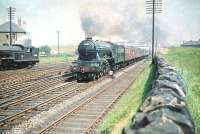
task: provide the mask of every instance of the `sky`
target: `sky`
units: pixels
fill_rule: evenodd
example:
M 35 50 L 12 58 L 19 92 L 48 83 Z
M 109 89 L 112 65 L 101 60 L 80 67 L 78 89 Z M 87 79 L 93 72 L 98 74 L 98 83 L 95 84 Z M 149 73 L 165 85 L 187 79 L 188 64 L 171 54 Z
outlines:
M 99 39 L 110 40 L 115 42 L 118 41 L 145 42 L 151 42 L 151 15 L 146 14 L 145 4 L 145 0 L 0 0 L 0 24 L 4 23 L 7 19 L 7 7 L 11 6 L 16 8 L 15 21 L 20 17 L 26 22 L 25 29 L 32 35 L 32 43 L 34 46 L 49 45 L 57 45 L 57 35 L 56 31 L 60 30 L 60 41 L 61 45 L 76 45 L 85 38 L 85 32 L 89 33 L 93 36 Z M 162 14 L 156 15 L 156 26 L 157 40 L 162 44 L 176 44 L 180 43 L 184 40 L 198 40 L 200 37 L 200 0 L 163 0 Z

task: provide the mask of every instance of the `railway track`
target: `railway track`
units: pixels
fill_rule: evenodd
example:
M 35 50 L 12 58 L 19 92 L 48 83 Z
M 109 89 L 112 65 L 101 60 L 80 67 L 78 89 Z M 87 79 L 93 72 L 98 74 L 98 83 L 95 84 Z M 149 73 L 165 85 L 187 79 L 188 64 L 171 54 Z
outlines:
M 56 134 L 65 133 L 71 133 L 69 134 L 76 133 L 74 134 L 81 133 L 96 133 L 97 131 L 95 128 L 97 124 L 110 109 L 113 105 L 126 91 L 136 78 L 139 73 L 144 70 L 144 66 L 146 66 L 142 63 L 138 63 L 135 67 L 130 70 L 123 70 L 124 74 L 121 76 L 115 79 L 111 82 L 102 87 L 101 89 L 86 98 L 80 102 L 74 107 L 64 113 L 58 118 L 47 125 L 41 127 L 45 127 L 42 130 L 38 131 L 38 129 L 34 131 L 31 132 L 33 133 L 41 133 L 39 134 L 50 133 Z
M 49 87 L 54 86 L 57 84 L 64 83 L 65 79 L 65 78 L 61 76 L 63 75 L 57 72 L 64 71 L 62 72 L 66 71 L 66 67 L 63 63 L 64 66 L 59 67 L 61 68 L 57 68 L 54 70 L 53 66 L 49 67 L 52 69 L 50 70 L 46 70 L 46 75 L 42 76 L 40 76 L 41 75 L 40 72 L 36 71 L 33 72 L 39 74 L 39 76 L 38 78 L 38 75 L 34 75 L 28 72 L 25 73 L 30 75 L 32 76 L 21 78 L 25 81 L 21 82 L 17 81 L 19 82 L 14 81 L 13 83 L 0 83 L 0 106 L 5 103 L 8 102 L 28 96 L 34 93 L 35 92 L 40 92 L 47 89 Z M 55 67 L 57 67 L 56 65 Z M 19 76 L 20 78 L 20 75 Z
M 48 107 L 51 107 L 56 104 L 60 102 L 62 102 L 62 100 L 69 98 L 73 93 L 77 93 L 77 91 L 81 91 L 82 88 L 79 87 L 84 85 L 80 84 L 70 83 L 67 83 L 49 89 L 45 91 L 38 93 L 36 93 L 30 96 L 17 100 L 14 101 L 10 103 L 7 103 L 3 105 L 2 104 L 0 108 L 1 110 L 0 126 L 4 129 L 10 129 L 11 126 L 15 125 L 21 121 L 26 120 L 37 113 L 48 109 Z
M 50 92 L 54 92 L 52 95 L 59 94 L 63 94 L 60 92 L 55 93 L 53 90 L 54 90 L 55 87 L 55 92 L 57 88 L 64 88 L 65 82 L 65 78 L 63 78 L 61 74 L 56 72 L 65 71 L 66 69 L 66 63 L 59 67 L 57 66 L 52 66 L 48 68 L 50 70 L 46 70 L 47 75 L 42 77 L 40 77 L 39 70 L 43 72 L 44 68 L 37 69 L 36 68 L 34 72 L 33 71 L 32 69 L 31 72 L 35 73 L 37 74 L 35 75 L 31 74 L 33 73 L 29 73 L 31 71 L 30 70 L 24 72 L 21 70 L 19 71 L 23 73 L 19 74 L 19 78 L 24 73 L 34 76 L 22 78 L 24 80 L 21 84 L 18 80 L 12 83 L 7 83 L 3 85 L 0 82 L 0 124 L 4 123 L 8 120 L 13 119 L 16 115 L 16 117 L 22 115 L 28 111 L 33 110 L 33 108 L 29 107 L 28 106 L 28 102 L 30 107 L 33 103 L 33 107 L 38 108 L 36 107 L 40 105 L 34 105 L 33 102 L 43 104 L 42 101 L 45 101 L 45 95 L 49 95 L 49 97 L 46 97 L 50 99 L 50 93 Z M 55 86 L 59 84 L 64 86 L 59 87 Z M 40 97 L 41 101 L 37 101 Z M 54 88 L 50 88 L 50 87 L 54 87 Z M 38 76 L 39 73 L 39 78 Z
M 93 85 L 99 81 L 93 81 L 95 82 L 85 83 L 78 83 L 74 82 L 62 83 L 58 84 L 55 86 L 43 91 L 39 92 L 32 92 L 34 93 L 28 96 L 18 97 L 17 97 L 12 100 L 6 101 L 0 104 L 0 132 L 4 132 L 4 130 L 9 130 L 14 126 L 24 121 L 25 121 L 41 112 L 46 111 L 50 108 L 57 104 L 61 103 L 64 100 L 68 100 L 72 97 L 86 90 Z
M 4 87 L 4 90 L 1 91 L 0 96 L 0 106 L 5 102 L 9 100 L 10 101 L 16 98 L 17 100 L 17 98 L 25 96 L 30 95 L 35 92 L 40 92 L 48 88 L 49 87 L 53 86 L 60 83 L 64 83 L 64 78 L 61 76 L 52 76 L 54 77 L 50 77 L 36 80 L 32 82 L 28 82 L 21 84 L 17 84 L 12 86 L 12 85 L 8 87 Z
M 119 76 L 111 82 L 99 87 L 99 89 L 94 92 L 93 92 L 77 102 L 73 105 L 67 106 L 64 111 L 63 111 L 57 115 L 52 116 L 50 117 L 54 118 L 49 121 L 45 121 L 45 123 L 41 124 L 40 125 L 25 132 L 26 133 L 57 133 L 55 134 L 64 133 L 88 133 L 92 132 L 96 133 L 97 131 L 95 128 L 97 124 L 102 118 L 105 114 L 113 105 L 126 91 L 131 84 L 137 76 L 144 68 L 144 64 L 143 63 L 139 63 L 132 68 L 127 70 L 122 70 L 123 74 L 123 75 Z
M 11 71 L 7 72 L 1 72 L 0 77 L 1 77 L 0 82 L 0 89 L 4 89 L 3 88 L 8 86 L 9 85 L 13 85 L 20 84 L 24 82 L 32 81 L 37 78 L 49 77 L 53 75 L 56 75 L 63 72 L 68 70 L 69 65 L 67 64 L 60 64 L 58 65 L 52 65 L 48 67 L 48 66 L 40 68 L 27 69 Z
M 61 64 L 56 64 L 42 65 L 38 65 L 37 67 L 37 65 L 31 68 L 26 68 L 14 70 L 0 71 L 0 77 L 1 79 L 2 77 L 1 76 L 6 76 L 9 77 L 7 76 L 18 75 L 23 73 L 27 73 L 25 72 L 29 71 L 39 70 L 38 71 L 49 69 L 55 68 L 54 69 L 57 67 L 62 66 L 68 66 L 68 63 L 59 63 Z
M 7 85 L 12 85 L 21 84 L 25 82 L 32 81 L 37 78 L 49 77 L 55 75 L 56 75 L 63 71 L 68 70 L 65 68 L 59 68 L 59 69 L 42 71 L 34 71 L 28 72 L 25 74 L 18 75 L 11 77 L 7 77 L 0 81 L 0 87 L 3 88 L 9 86 Z
M 30 128 L 30 130 L 27 130 L 26 133 L 64 133 L 68 132 L 70 133 L 89 132 L 102 117 L 118 99 L 126 90 L 128 88 L 122 87 L 130 84 L 132 81 L 127 82 L 127 76 L 136 78 L 137 72 L 141 72 L 143 70 L 144 66 L 142 62 L 135 65 L 133 73 L 129 73 L 126 68 L 125 71 L 121 70 L 125 74 L 117 78 L 111 83 L 104 86 L 98 90 L 89 93 L 88 88 L 90 88 L 104 80 L 106 77 L 101 78 L 100 80 L 88 83 L 74 83 L 76 82 L 63 83 L 63 78 L 58 80 L 59 77 L 54 79 L 56 83 L 50 82 L 47 77 L 47 81 L 44 85 L 45 79 L 38 79 L 39 83 L 37 81 L 29 83 L 29 88 L 25 87 L 22 89 L 17 89 L 23 93 L 16 95 L 16 89 L 11 92 L 7 92 L 4 97 L 4 101 L 0 101 L 0 133 L 8 130 L 12 130 L 13 127 L 26 121 L 42 112 L 47 111 L 53 107 L 67 100 L 68 101 L 72 100 L 73 103 L 68 106 L 65 112 L 63 111 L 60 113 L 58 112 L 57 116 L 48 122 L 42 125 L 38 128 Z M 79 99 L 74 103 L 72 97 L 77 97 L 77 95 Z M 13 98 L 9 98 L 9 94 L 14 93 Z M 83 93 L 87 93 L 87 95 L 83 97 L 79 97 Z M 30 89 L 26 92 L 22 92 L 26 89 Z M 5 99 L 7 94 L 9 99 Z M 122 83 L 118 85 L 120 80 Z M 85 123 L 79 123 L 83 121 Z M 113 89 L 111 87 L 114 85 Z

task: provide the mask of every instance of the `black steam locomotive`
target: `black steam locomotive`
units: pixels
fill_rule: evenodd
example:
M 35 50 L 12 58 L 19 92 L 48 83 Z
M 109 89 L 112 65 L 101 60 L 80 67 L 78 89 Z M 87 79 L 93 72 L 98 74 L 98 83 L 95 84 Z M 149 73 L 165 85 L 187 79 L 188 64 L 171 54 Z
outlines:
M 77 63 L 72 66 L 71 67 L 71 72 L 72 72 L 76 73 L 77 77 L 78 80 L 87 79 L 93 79 L 91 80 L 97 79 L 108 72 L 110 70 L 116 70 L 129 64 L 148 55 L 148 51 L 144 49 L 133 47 L 123 45 L 119 45 L 114 43 L 102 41 L 95 41 L 91 39 L 86 39 L 79 44 L 78 49 L 78 53 L 79 55 Z
M 27 46 L 19 44 L 14 44 L 10 46 L 6 45 L 0 46 L 0 70 L 12 69 L 19 68 L 23 68 L 29 66 L 35 65 L 38 61 L 39 63 L 39 49 L 32 46 Z

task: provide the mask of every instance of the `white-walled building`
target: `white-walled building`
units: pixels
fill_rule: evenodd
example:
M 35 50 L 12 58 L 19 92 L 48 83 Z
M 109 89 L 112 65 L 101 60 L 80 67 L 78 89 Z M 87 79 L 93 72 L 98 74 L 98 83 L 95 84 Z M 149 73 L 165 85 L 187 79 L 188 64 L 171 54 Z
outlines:
M 10 22 L 8 22 L 10 21 L 6 22 L 0 25 L 0 45 L 9 45 L 10 43 Z M 26 32 L 23 28 L 16 24 L 12 22 L 12 37 L 11 35 L 12 39 L 12 43 L 14 43 L 21 37 L 27 34 L 26 33 Z

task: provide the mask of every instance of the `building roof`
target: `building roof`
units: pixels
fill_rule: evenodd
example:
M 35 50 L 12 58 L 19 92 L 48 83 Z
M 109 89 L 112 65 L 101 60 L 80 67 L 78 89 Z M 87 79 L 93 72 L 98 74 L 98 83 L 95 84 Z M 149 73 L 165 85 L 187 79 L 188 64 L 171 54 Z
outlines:
M 10 21 L 6 22 L 1 25 L 0 26 L 0 33 L 9 33 L 10 31 L 10 22 L 8 22 Z M 16 24 L 12 22 L 12 32 L 15 33 L 26 33 L 26 31 L 22 28 Z

